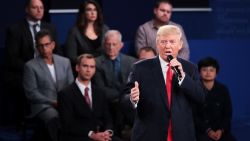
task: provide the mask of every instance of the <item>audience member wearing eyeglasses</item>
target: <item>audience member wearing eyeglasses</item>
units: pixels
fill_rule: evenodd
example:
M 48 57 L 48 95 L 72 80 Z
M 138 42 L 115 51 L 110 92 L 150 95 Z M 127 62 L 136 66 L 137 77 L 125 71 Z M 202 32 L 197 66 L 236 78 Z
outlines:
M 73 77 L 71 66 L 69 59 L 58 55 L 52 54 L 55 47 L 55 42 L 51 34 L 48 30 L 40 30 L 36 35 L 36 47 L 39 52 L 39 56 L 27 62 L 24 67 L 23 82 L 24 91 L 30 105 L 31 111 L 30 117 L 34 118 L 41 122 L 47 130 L 49 134 L 49 139 L 52 141 L 58 141 L 58 130 L 59 124 L 58 120 L 57 103 L 57 93 L 65 87 L 72 83 L 74 78 Z

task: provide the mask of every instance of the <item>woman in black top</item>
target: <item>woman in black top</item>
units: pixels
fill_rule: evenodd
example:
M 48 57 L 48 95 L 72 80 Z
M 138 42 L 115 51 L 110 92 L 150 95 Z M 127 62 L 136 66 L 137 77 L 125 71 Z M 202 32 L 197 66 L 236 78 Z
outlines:
M 103 53 L 102 44 L 103 37 L 108 28 L 103 22 L 103 18 L 100 6 L 99 5 L 96 1 L 92 0 L 88 0 L 84 1 L 80 6 L 79 11 L 76 23 L 74 27 L 70 30 L 65 44 L 65 56 L 69 58 L 71 61 L 73 66 L 75 65 L 77 56 L 84 53 L 88 53 L 94 55 L 95 57 L 99 56 Z

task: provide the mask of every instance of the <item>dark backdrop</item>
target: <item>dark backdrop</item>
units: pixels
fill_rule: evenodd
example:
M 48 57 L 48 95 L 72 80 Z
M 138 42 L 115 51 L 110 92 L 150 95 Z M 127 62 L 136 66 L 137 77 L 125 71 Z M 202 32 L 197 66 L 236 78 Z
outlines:
M 245 119 L 250 119 L 250 90 L 248 85 L 250 78 L 248 71 L 250 68 L 249 57 L 248 57 L 250 50 L 249 43 L 250 45 L 250 9 L 250 0 L 209 0 L 209 6 L 213 10 L 210 12 L 174 12 L 173 15 L 172 20 L 181 24 L 184 28 L 190 45 L 191 55 L 191 59 L 195 64 L 200 59 L 206 56 L 212 56 L 218 59 L 221 65 L 221 70 L 218 79 L 229 87 L 233 104 L 233 115 L 234 121 L 245 121 Z M 102 0 L 103 11 L 106 24 L 111 28 L 120 30 L 122 32 L 126 46 L 123 51 L 126 53 L 131 53 L 131 48 L 133 52 L 133 43 L 135 31 L 139 25 L 152 18 L 152 1 L 148 0 Z M 3 55 L 2 50 L 4 47 L 5 31 L 6 27 L 13 23 L 24 16 L 23 1 L 18 0 L 8 1 L 4 0 L 0 7 L 1 11 L 0 14 L 2 19 L 0 29 L 0 50 L 1 48 L 0 64 L 5 60 L 1 59 Z M 55 13 L 50 15 L 52 24 L 55 24 L 58 30 L 60 43 L 63 44 L 69 28 L 73 25 L 76 15 L 75 13 L 63 13 L 57 14 Z M 243 127 L 249 127 L 250 120 L 248 120 L 244 125 L 238 122 L 233 126 L 238 126 L 233 129 L 243 129 Z M 5 100 L 2 96 L 3 91 L 1 89 L 0 102 L 0 110 L 5 109 L 1 102 Z M 250 128 L 239 131 L 249 131 Z M 242 136 L 238 133 L 238 137 Z

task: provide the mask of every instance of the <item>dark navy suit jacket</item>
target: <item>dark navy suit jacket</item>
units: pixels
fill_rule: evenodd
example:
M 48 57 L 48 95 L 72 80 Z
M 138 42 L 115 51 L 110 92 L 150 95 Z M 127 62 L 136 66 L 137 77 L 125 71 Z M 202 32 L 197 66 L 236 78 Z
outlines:
M 171 110 L 169 110 L 168 105 L 167 95 L 166 88 L 162 71 L 160 63 L 159 57 L 155 57 L 155 58 L 142 61 L 135 64 L 131 73 L 129 77 L 127 87 L 132 87 L 134 82 L 138 80 L 140 93 L 140 97 L 136 111 L 136 115 L 134 123 L 133 133 L 132 137 L 132 141 L 150 141 L 154 140 L 159 141 L 166 141 L 167 137 L 167 132 L 170 116 L 172 120 L 172 124 L 173 134 L 174 141 L 195 141 L 195 132 L 193 118 L 192 105 L 197 102 L 203 102 L 205 97 L 205 96 L 198 77 L 198 72 L 196 68 L 193 64 L 182 59 L 177 59 L 182 65 L 185 73 L 185 77 L 181 85 L 178 84 L 178 81 L 175 76 L 172 83 L 172 95 Z

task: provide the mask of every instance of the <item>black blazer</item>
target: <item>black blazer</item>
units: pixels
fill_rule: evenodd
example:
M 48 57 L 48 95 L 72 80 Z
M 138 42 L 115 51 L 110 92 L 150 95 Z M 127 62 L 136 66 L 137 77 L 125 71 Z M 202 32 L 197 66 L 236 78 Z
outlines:
M 82 54 L 84 53 L 88 53 L 92 54 L 96 57 L 100 56 L 100 55 L 104 54 L 104 50 L 102 46 L 102 44 L 104 37 L 105 33 L 108 31 L 109 27 L 105 25 L 103 25 L 102 28 L 102 33 L 100 34 L 98 38 L 100 39 L 101 43 L 99 47 L 94 48 L 91 46 L 89 46 L 88 42 L 77 26 L 74 26 L 69 30 L 67 38 L 65 44 L 64 50 L 65 56 L 69 58 L 71 61 L 73 66 L 75 66 L 77 57 Z
M 231 133 L 231 129 L 232 109 L 232 105 L 231 101 L 230 94 L 227 87 L 223 84 L 215 80 L 213 88 L 207 92 L 206 100 L 204 104 L 204 105 L 197 107 L 196 119 L 197 131 L 197 136 L 202 138 L 204 136 L 208 136 L 207 133 L 209 129 L 210 127 L 210 129 L 215 131 L 219 129 L 223 130 L 223 132 L 222 137 L 220 141 L 223 140 L 229 141 L 234 140 L 234 138 Z
M 59 91 L 58 100 L 58 105 L 59 115 L 61 119 L 62 125 L 62 138 L 60 138 L 64 141 L 86 141 L 91 139 L 88 136 L 89 131 L 95 131 L 98 129 L 99 131 L 103 131 L 107 129 L 112 129 L 112 122 L 110 114 L 108 109 L 106 100 L 105 96 L 101 90 L 97 87 L 92 85 L 92 109 L 88 106 L 80 90 L 76 84 L 75 82 L 69 86 L 60 92 Z
M 32 35 L 27 20 L 24 20 L 20 22 L 11 26 L 7 29 L 6 38 L 6 40 L 5 45 L 6 43 L 5 52 L 5 59 L 7 71 L 8 80 L 6 81 L 10 82 L 21 81 L 21 77 L 23 73 L 23 68 L 25 63 L 30 60 L 34 58 L 34 48 Z M 56 39 L 56 31 L 55 27 L 50 24 L 45 22 L 41 22 L 41 29 L 48 29 L 52 34 L 55 39 Z M 57 46 L 54 52 L 60 54 L 61 52 L 60 50 Z
M 150 141 L 154 140 L 159 141 L 165 141 L 167 138 L 167 132 L 169 121 L 170 116 L 172 120 L 173 137 L 174 141 L 195 141 L 195 131 L 193 121 L 192 107 L 192 103 L 199 102 L 203 102 L 205 97 L 200 83 L 198 77 L 198 72 L 195 66 L 189 62 L 182 59 L 178 59 L 181 63 L 186 74 L 180 87 L 175 76 L 172 83 L 172 95 L 171 110 L 169 110 L 168 105 L 167 95 L 166 88 L 159 59 L 159 57 L 155 57 L 155 58 L 142 61 L 135 64 L 131 73 L 128 80 L 127 89 L 130 90 L 134 82 L 138 81 L 139 85 L 140 95 L 140 99 L 137 106 L 132 138 L 132 141 Z M 128 90 L 126 94 L 131 93 Z

